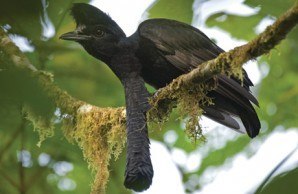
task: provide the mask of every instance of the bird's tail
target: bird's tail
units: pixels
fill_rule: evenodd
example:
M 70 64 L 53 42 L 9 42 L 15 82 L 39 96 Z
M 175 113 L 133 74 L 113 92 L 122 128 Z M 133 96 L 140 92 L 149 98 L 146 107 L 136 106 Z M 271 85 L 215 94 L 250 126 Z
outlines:
M 214 105 L 208 106 L 203 108 L 205 112 L 204 115 L 212 119 L 217 122 L 236 130 L 240 130 L 240 126 L 238 123 L 233 117 L 235 116 L 240 118 L 244 126 L 249 137 L 253 138 L 258 135 L 260 128 L 260 122 L 256 112 L 254 108 L 251 103 L 258 105 L 257 99 L 250 93 L 249 88 L 252 84 L 246 74 L 244 82 L 245 80 L 243 87 L 236 81 L 227 77 L 222 75 L 218 77 L 218 86 L 215 90 L 208 93 L 209 97 L 213 98 Z
M 243 109 L 242 111 L 239 111 L 239 115 L 242 122 L 244 126 L 249 137 L 253 138 L 259 134 L 259 131 L 261 127 L 259 119 L 256 112 L 255 111 L 251 105 L 252 109 L 248 110 Z

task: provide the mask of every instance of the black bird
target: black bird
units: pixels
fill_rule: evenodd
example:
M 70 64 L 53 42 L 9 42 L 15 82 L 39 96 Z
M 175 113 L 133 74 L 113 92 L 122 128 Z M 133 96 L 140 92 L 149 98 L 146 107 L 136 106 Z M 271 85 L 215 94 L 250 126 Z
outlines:
M 135 33 L 128 38 L 121 28 L 106 14 L 100 10 L 90 5 L 81 3 L 75 3 L 71 10 L 72 15 L 77 25 L 75 31 L 64 34 L 59 38 L 66 40 L 71 40 L 80 43 L 89 54 L 107 64 L 117 76 L 123 85 L 125 90 L 127 122 L 127 160 L 124 185 L 128 188 L 137 191 L 142 191 L 148 189 L 152 182 L 153 170 L 150 157 L 148 133 L 146 121 L 146 113 L 149 108 L 148 99 L 150 95 L 146 89 L 145 82 L 151 85 L 157 89 L 165 86 L 175 78 L 190 71 L 202 63 L 217 57 L 223 50 L 214 43 L 203 33 L 199 30 L 189 25 L 177 21 L 166 19 L 150 19 L 141 23 Z M 214 105 L 203 107 L 204 111 L 204 115 L 212 119 L 217 122 L 236 130 L 240 129 L 239 123 L 232 117 L 240 117 L 249 137 L 253 138 L 259 133 L 260 123 L 257 115 L 251 103 L 258 105 L 256 98 L 250 92 L 249 87 L 254 86 L 243 69 L 244 75 L 244 80 L 242 86 L 240 81 L 235 78 L 229 78 L 224 75 L 217 75 L 218 85 L 216 89 L 207 94 L 213 98 Z

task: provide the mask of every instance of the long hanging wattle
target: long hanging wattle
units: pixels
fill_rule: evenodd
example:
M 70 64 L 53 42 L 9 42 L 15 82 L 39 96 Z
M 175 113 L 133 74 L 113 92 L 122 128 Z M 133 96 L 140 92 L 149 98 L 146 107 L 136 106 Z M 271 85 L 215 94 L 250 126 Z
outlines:
M 114 56 L 111 65 L 112 69 L 119 67 L 123 71 L 115 70 L 115 73 L 119 78 L 124 86 L 126 103 L 127 148 L 125 179 L 124 183 L 125 187 L 137 191 L 142 191 L 148 189 L 152 183 L 153 174 L 154 174 L 150 156 L 150 143 L 148 135 L 146 113 L 150 108 L 148 101 L 150 95 L 145 87 L 145 83 L 140 74 L 140 64 L 137 58 L 129 51 L 133 51 L 133 49 L 125 46 L 122 47 L 123 52 L 119 52 L 118 55 Z

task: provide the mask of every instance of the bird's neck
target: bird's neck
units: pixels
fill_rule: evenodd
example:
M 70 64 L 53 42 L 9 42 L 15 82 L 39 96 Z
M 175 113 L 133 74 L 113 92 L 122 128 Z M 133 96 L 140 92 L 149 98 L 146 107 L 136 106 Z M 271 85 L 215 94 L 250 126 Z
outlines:
M 140 74 L 141 69 L 141 65 L 138 59 L 135 55 L 136 49 L 136 45 L 132 42 L 131 42 L 126 39 L 125 41 L 121 42 L 119 42 L 119 50 L 111 59 L 110 63 L 107 64 L 121 81 L 123 84 L 123 80 L 131 76 L 138 75 Z

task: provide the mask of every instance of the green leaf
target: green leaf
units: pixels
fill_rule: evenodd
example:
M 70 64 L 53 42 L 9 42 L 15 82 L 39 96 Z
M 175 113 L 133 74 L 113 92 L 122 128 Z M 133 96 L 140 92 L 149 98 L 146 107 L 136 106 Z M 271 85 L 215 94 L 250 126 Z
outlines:
M 234 37 L 240 39 L 250 40 L 256 36 L 255 29 L 254 31 L 255 28 L 261 20 L 262 18 L 259 14 L 248 17 L 245 17 L 233 15 L 229 15 L 225 13 L 219 13 L 214 15 L 213 15 L 207 19 L 206 24 L 210 27 L 218 27 L 228 32 Z M 226 17 L 226 19 L 222 21 L 222 20 L 217 19 L 221 17 Z
M 173 2 L 172 0 L 159 0 L 148 10 L 150 14 L 149 17 L 152 18 L 165 18 L 177 20 L 183 22 L 190 24 L 192 20 L 193 14 L 192 8 L 193 0 L 177 0 Z
M 296 0 L 275 0 L 273 4 L 273 1 L 271 0 L 261 0 L 263 1 L 257 0 L 246 0 L 244 3 L 252 7 L 259 7 L 261 8 L 259 14 L 259 15 L 263 17 L 269 15 L 278 17 L 279 16 L 292 6 L 294 5 L 295 1 Z
M 298 34 L 298 30 L 294 29 L 289 36 L 288 39 L 283 41 L 275 50 L 271 51 L 269 55 L 261 57 L 262 61 L 264 61 L 269 64 L 270 69 L 269 73 L 262 81 L 259 93 L 260 104 L 262 111 L 260 111 L 261 115 L 261 118 L 268 122 L 268 125 L 270 130 L 274 129 L 277 125 L 282 125 L 287 128 L 294 127 L 298 126 L 298 122 L 296 114 L 296 107 L 298 107 L 298 97 L 297 99 L 298 91 L 297 80 L 298 70 L 297 65 L 298 61 L 295 53 L 298 53 Z
M 278 194 L 283 193 L 292 194 L 296 194 L 298 189 L 297 181 L 298 179 L 298 168 L 296 168 L 294 169 L 283 173 L 277 176 L 270 182 L 265 187 L 260 193 L 263 194 Z
M 11 25 L 11 30 L 9 30 L 10 33 L 14 33 L 27 37 L 31 39 L 39 39 L 42 31 L 42 27 L 40 23 L 40 17 L 42 13 L 42 6 L 41 1 L 30 0 L 26 1 L 12 0 L 7 1 L 1 2 L 0 11 L 0 24 L 1 26 L 7 24 Z

